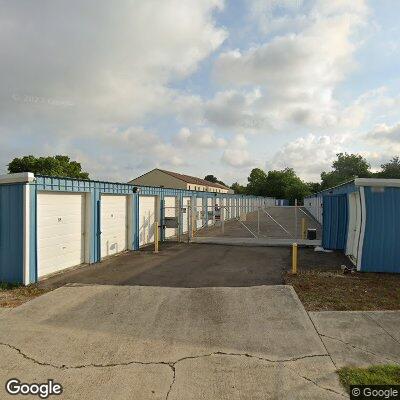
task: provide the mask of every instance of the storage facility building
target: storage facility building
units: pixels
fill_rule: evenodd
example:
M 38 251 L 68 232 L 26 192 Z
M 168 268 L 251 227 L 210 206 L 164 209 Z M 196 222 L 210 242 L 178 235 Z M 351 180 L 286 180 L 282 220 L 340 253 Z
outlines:
M 40 176 L 35 176 L 31 173 L 0 175 L 0 282 L 32 283 L 49 274 L 82 264 L 99 262 L 104 258 L 128 250 L 135 250 L 154 242 L 154 222 L 158 221 L 162 226 L 167 217 L 179 219 L 178 228 L 166 227 L 160 230 L 162 240 L 172 236 L 177 236 L 188 231 L 188 220 L 182 216 L 186 206 L 190 203 L 195 211 L 195 229 L 203 225 L 208 205 L 212 209 L 218 204 L 232 205 L 223 216 L 232 218 L 242 212 L 250 212 L 268 201 L 272 203 L 275 199 L 229 194 L 202 192 L 187 190 L 134 185 L 130 184 Z
M 374 272 L 400 272 L 400 179 L 384 179 L 356 178 L 356 179 L 333 188 L 325 190 L 305 199 L 304 204 L 308 210 L 322 225 L 322 244 L 325 249 L 342 250 L 352 261 L 359 271 Z
M 214 192 L 221 193 L 234 193 L 231 189 L 221 184 L 205 180 L 200 178 L 156 168 L 128 182 L 135 185 L 155 186 L 179 189 Z

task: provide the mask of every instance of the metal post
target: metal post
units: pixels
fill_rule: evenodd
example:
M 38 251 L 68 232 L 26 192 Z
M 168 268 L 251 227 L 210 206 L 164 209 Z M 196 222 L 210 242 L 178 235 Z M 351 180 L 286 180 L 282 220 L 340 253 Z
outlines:
M 159 230 L 158 221 L 154 221 L 154 253 L 158 253 L 159 251 Z
M 177 200 L 177 205 L 176 210 L 177 214 L 174 214 L 177 216 L 178 224 L 178 243 L 182 242 L 181 241 L 181 237 L 182 221 L 182 207 L 183 201 L 180 200 L 183 199 L 178 197 Z
M 221 226 L 222 234 L 224 234 L 224 226 L 225 212 L 225 208 L 223 207 L 222 206 L 220 210 Z
M 306 226 L 305 222 L 306 222 L 305 218 L 302 218 L 301 221 L 301 238 L 303 239 L 307 238 L 305 236 Z
M 197 207 L 196 198 L 192 198 L 191 203 L 191 238 L 195 237 L 194 236 L 195 231 L 196 227 L 196 213 Z
M 297 199 L 295 199 L 295 205 L 294 209 L 295 213 L 295 229 L 294 238 L 297 238 L 298 236 L 298 231 L 297 227 L 298 229 L 297 213 Z
M 298 256 L 297 247 L 297 243 L 293 243 L 292 248 L 292 272 L 293 274 L 297 274 L 297 270 Z

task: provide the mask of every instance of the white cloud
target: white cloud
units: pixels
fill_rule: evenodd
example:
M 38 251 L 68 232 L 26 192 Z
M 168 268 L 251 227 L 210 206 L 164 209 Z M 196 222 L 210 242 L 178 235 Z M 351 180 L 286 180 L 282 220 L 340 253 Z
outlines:
M 263 43 L 254 45 L 246 51 L 236 49 L 222 53 L 215 63 L 214 74 L 217 80 L 223 84 L 245 90 L 249 87 L 260 88 L 262 95 L 251 104 L 246 104 L 241 113 L 250 114 L 257 114 L 264 122 L 261 129 L 268 125 L 274 127 L 286 127 L 291 124 L 308 127 L 330 127 L 339 125 L 349 121 L 341 115 L 343 111 L 334 96 L 335 87 L 355 68 L 354 53 L 358 45 L 353 37 L 367 17 L 367 9 L 363 0 L 358 0 L 353 3 L 341 1 L 337 2 L 315 1 L 312 7 L 294 7 L 293 2 L 287 1 L 282 4 L 275 2 L 266 2 L 265 12 L 268 16 L 276 7 L 290 9 L 304 20 L 300 30 L 295 31 L 288 26 L 289 30 L 269 38 Z
M 221 148 L 226 146 L 226 140 L 222 138 L 216 136 L 214 132 L 211 128 L 203 128 L 195 132 L 184 126 L 175 137 L 175 141 L 178 145 L 182 145 L 196 151 L 203 149 L 214 149 Z
M 395 124 L 390 126 L 385 123 L 376 125 L 366 136 L 366 139 L 374 144 L 379 144 L 390 148 L 394 151 L 400 151 L 400 123 Z
M 112 147 L 121 142 L 120 132 L 140 128 L 149 114 L 153 117 L 165 115 L 175 111 L 170 107 L 180 95 L 179 91 L 171 89 L 171 83 L 186 78 L 198 68 L 200 62 L 205 59 L 221 45 L 228 33 L 216 25 L 212 12 L 222 9 L 223 4 L 221 0 L 188 1 L 183 3 L 177 0 L 132 2 L 127 0 L 120 0 L 118 4 L 105 0 L 81 4 L 62 1 L 43 0 L 39 7 L 34 3 L 8 2 L 3 3 L 0 18 L 0 87 L 0 127 L 14 136 L 5 145 L 11 155 L 12 141 L 18 139 L 20 152 L 29 153 L 46 147 L 67 149 L 76 148 L 84 137 L 98 143 L 110 143 Z M 153 146 L 148 145 L 147 159 L 153 158 Z M 98 153 L 109 151 L 106 147 L 97 147 Z M 161 138 L 153 138 L 155 143 L 163 142 Z M 114 160 L 120 165 L 119 157 L 115 155 Z M 125 141 L 134 153 L 134 146 Z
M 282 169 L 287 167 L 292 168 L 304 179 L 312 181 L 316 181 L 320 179 L 320 173 L 324 170 L 329 170 L 332 163 L 335 158 L 337 153 L 343 151 L 345 137 L 317 136 L 310 133 L 308 136 L 298 138 L 292 142 L 285 144 L 266 164 L 266 169 Z
M 232 167 L 237 168 L 247 168 L 254 165 L 254 161 L 253 161 L 247 148 L 247 140 L 244 135 L 237 134 L 229 144 L 227 149 L 223 153 L 221 159 L 224 163 Z

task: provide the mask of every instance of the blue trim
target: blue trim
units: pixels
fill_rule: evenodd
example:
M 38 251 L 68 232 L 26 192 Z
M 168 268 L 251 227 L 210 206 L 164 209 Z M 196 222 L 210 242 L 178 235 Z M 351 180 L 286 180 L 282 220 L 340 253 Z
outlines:
M 30 249 L 29 265 L 29 279 L 30 283 L 36 282 L 38 278 L 38 265 L 37 242 L 37 199 L 36 186 L 31 184 L 29 189 L 30 191 L 30 242 L 29 251 Z
M 100 263 L 101 259 L 101 209 L 101 200 L 99 197 L 96 201 L 96 242 L 95 261 Z
M 165 226 L 164 222 L 165 212 L 164 208 L 165 204 L 164 196 L 161 196 L 160 201 L 160 209 L 159 211 L 160 215 L 160 219 L 159 224 L 160 222 L 161 228 L 160 241 L 165 241 Z

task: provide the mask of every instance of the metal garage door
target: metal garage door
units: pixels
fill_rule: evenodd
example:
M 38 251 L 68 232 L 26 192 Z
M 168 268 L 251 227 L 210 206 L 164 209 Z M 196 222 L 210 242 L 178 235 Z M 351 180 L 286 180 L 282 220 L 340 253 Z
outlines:
M 38 278 L 63 269 L 81 264 L 85 261 L 85 194 L 59 193 L 39 193 L 37 199 L 37 224 L 38 268 Z
M 140 196 L 139 199 L 139 245 L 143 246 L 148 244 L 154 242 L 154 229 L 156 202 L 156 196 Z
M 207 209 L 206 211 L 207 225 L 212 225 L 214 221 L 213 222 L 213 217 L 212 217 L 214 210 L 213 206 L 213 202 L 212 198 L 207 198 Z
M 127 249 L 128 208 L 128 197 L 120 195 L 101 195 L 101 256 L 102 258 L 119 253 Z
M 203 219 L 204 214 L 203 213 L 203 199 L 201 198 L 196 198 L 196 225 L 197 229 L 200 229 L 203 225 L 204 224 Z
M 177 198 L 168 196 L 169 197 L 164 197 L 164 217 L 176 217 L 177 215 L 177 209 L 176 211 L 177 203 Z M 177 229 L 175 228 L 166 228 L 165 231 L 165 238 L 168 238 L 177 236 Z

